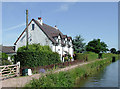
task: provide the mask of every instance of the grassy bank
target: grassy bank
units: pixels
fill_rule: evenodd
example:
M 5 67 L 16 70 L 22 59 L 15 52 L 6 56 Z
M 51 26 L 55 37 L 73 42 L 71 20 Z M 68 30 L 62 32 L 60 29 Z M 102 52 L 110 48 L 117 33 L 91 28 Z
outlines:
M 39 89 L 41 87 L 74 87 L 76 79 L 81 78 L 83 78 L 93 74 L 94 72 L 94 71 L 98 70 L 105 65 L 111 63 L 112 61 L 112 56 L 115 56 L 117 60 L 118 56 L 117 55 L 109 54 L 104 54 L 103 57 L 107 59 L 99 60 L 98 60 L 89 64 L 84 65 L 71 70 L 57 73 L 53 74 L 52 73 L 50 74 L 45 75 L 47 76 L 43 76 L 39 79 L 33 79 L 30 83 L 25 86 L 26 87 L 33 87 L 37 89 Z

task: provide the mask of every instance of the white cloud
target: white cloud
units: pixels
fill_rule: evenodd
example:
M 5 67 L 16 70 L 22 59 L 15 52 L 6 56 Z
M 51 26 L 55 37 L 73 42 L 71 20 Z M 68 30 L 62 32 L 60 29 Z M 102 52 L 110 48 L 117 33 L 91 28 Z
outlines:
M 25 23 L 21 23 L 23 24 L 20 24 L 16 26 L 11 27 L 4 30 L 2 31 L 7 31 L 14 30 L 23 26 L 25 26 Z
M 77 2 L 70 2 L 62 4 L 59 6 L 60 7 L 55 10 L 56 12 L 67 11 L 69 10 L 71 6 L 72 6 Z
M 64 4 L 60 6 L 59 10 L 63 11 L 67 11 L 69 9 L 69 5 L 68 4 Z

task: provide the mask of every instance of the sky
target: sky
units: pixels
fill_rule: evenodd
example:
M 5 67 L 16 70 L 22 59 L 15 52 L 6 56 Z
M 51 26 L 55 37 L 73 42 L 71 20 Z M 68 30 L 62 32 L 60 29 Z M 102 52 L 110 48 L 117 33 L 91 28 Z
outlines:
M 2 41 L 3 45 L 10 46 L 8 45 L 13 46 L 15 42 L 24 29 L 25 28 L 26 16 L 26 9 L 28 9 L 28 15 L 29 23 L 32 18 L 37 19 L 39 18 L 37 17 L 42 17 L 43 21 L 43 23 L 45 23 L 49 25 L 54 27 L 56 25 L 63 34 L 70 36 L 73 38 L 77 35 L 81 35 L 85 40 L 83 41 L 87 44 L 90 41 L 94 39 L 100 39 L 107 44 L 109 49 L 114 47 L 114 48 L 118 49 L 118 3 L 116 2 L 30 2 L 4 2 L 2 4 Z

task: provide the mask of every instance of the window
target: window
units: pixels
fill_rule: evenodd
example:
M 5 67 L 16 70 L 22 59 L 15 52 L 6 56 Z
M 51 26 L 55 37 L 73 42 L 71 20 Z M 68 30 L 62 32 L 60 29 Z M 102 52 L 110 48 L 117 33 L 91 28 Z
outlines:
M 31 37 L 30 40 L 31 41 L 32 41 Z
M 34 30 L 34 24 L 32 24 L 32 30 Z
M 61 42 L 61 40 L 59 38 L 58 41 L 59 45 Z

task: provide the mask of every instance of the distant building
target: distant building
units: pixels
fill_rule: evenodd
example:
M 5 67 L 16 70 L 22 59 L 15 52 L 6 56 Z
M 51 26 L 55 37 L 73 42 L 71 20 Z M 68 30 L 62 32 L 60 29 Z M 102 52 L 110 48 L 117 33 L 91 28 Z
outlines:
M 11 56 L 16 54 L 15 50 L 15 46 L 2 46 L 1 44 L 0 49 L 0 53 L 6 53 L 8 56 L 8 60 L 11 61 Z
M 46 24 L 44 24 L 41 17 L 39 17 L 38 20 L 32 19 L 28 25 L 28 43 L 31 44 L 36 44 L 40 43 L 42 45 L 49 45 L 53 52 L 58 52 L 60 54 L 61 60 L 62 61 L 64 62 L 63 54 L 64 55 L 69 53 L 73 59 L 73 49 L 72 38 L 66 35 L 63 35 L 60 31 L 56 26 L 54 27 L 52 27 Z M 15 51 L 17 51 L 19 47 L 25 46 L 26 44 L 26 27 L 25 29 L 19 37 L 14 44 L 15 46 Z

